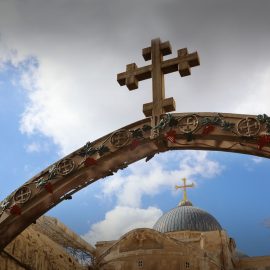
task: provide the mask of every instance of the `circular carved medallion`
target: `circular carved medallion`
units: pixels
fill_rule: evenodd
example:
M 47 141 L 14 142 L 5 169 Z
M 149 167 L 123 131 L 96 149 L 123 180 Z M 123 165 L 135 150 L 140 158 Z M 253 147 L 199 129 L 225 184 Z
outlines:
M 194 115 L 188 115 L 178 119 L 177 129 L 178 128 L 181 132 L 185 133 L 189 133 L 195 131 L 198 126 L 198 120 L 196 116 Z
M 31 189 L 26 186 L 23 187 L 16 191 L 15 196 L 14 194 L 14 199 L 16 203 L 22 203 L 20 204 L 27 202 L 30 198 L 32 193 Z
M 111 138 L 110 139 L 112 145 L 118 148 L 122 147 L 127 144 L 130 138 L 129 132 L 125 130 L 119 130 L 112 134 Z
M 245 136 L 254 136 L 258 134 L 260 130 L 260 123 L 256 118 L 250 117 L 246 117 L 238 122 L 237 126 L 237 130 L 240 135 Z
M 64 159 L 59 162 L 57 166 L 57 172 L 61 175 L 66 175 L 72 172 L 75 167 L 74 161 L 72 159 L 66 158 L 68 159 Z

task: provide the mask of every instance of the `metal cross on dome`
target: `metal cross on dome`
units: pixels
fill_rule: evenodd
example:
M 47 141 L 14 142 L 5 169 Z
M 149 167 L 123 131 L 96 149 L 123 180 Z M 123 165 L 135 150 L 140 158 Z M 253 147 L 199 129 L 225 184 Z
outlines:
M 177 186 L 176 184 L 175 188 L 178 189 L 183 189 L 183 200 L 181 201 L 186 202 L 187 200 L 187 193 L 186 188 L 190 188 L 194 187 L 194 183 L 192 183 L 188 185 L 186 183 L 186 178 L 182 178 L 183 184 L 182 186 Z
M 164 75 L 173 72 L 178 71 L 182 77 L 190 75 L 190 68 L 200 64 L 199 57 L 197 52 L 189 53 L 188 52 L 187 48 L 185 48 L 178 50 L 178 56 L 172 59 L 167 60 L 163 60 L 163 56 L 168 55 L 172 53 L 171 46 L 169 41 L 163 42 L 158 38 L 151 41 L 151 47 L 143 48 L 142 53 L 145 60 L 151 60 L 153 64 L 138 68 L 135 63 L 128 64 L 126 67 L 126 71 L 118 74 L 117 77 L 117 81 L 121 86 L 126 85 L 130 91 L 138 88 L 138 82 L 147 79 L 152 78 L 152 89 L 153 101 L 149 103 L 143 104 L 143 111 L 146 117 L 152 116 L 152 127 L 157 126 L 160 121 L 160 116 L 167 112 L 175 111 L 175 102 L 173 97 L 165 98 Z

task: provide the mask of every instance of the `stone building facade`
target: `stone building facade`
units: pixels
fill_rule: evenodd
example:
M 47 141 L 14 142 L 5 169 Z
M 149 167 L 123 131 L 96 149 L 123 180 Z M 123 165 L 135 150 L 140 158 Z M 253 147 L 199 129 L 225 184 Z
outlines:
M 93 252 L 92 247 L 77 235 L 56 219 L 54 218 L 44 216 L 37 220 L 37 224 L 33 224 L 26 229 L 9 244 L 0 254 L 0 270 L 86 270 L 90 268 L 86 265 L 82 264 L 77 258 L 67 251 L 66 247 L 71 240 L 73 242 L 71 246 L 86 248 L 91 252 Z M 64 241 L 58 242 L 60 236 Z M 53 232 L 49 232 L 51 228 Z M 40 228 L 46 228 L 43 230 Z
M 44 231 L 36 226 L 32 225 L 12 241 L 0 255 L 0 270 L 84 270 L 88 269 L 97 270 L 192 270 L 270 270 L 270 256 L 248 257 L 237 250 L 235 241 L 226 232 L 212 215 L 194 206 L 188 201 L 182 201 L 179 205 L 163 215 L 152 228 L 141 228 L 130 231 L 117 240 L 111 241 L 101 241 L 96 243 L 96 248 L 92 247 L 77 235 L 55 219 L 50 218 L 53 234 L 48 233 L 48 221 Z M 89 251 L 93 256 L 93 261 L 87 265 L 83 265 L 60 244 L 56 240 L 56 230 L 63 232 L 60 236 L 67 240 L 69 236 L 72 242 L 78 246 Z M 50 217 L 44 217 L 45 222 Z
M 233 269 L 244 270 L 270 270 L 270 256 L 258 257 L 249 257 L 244 255 L 237 251 L 234 239 L 229 237 L 226 232 L 212 215 L 200 209 L 195 207 L 188 201 L 182 201 L 177 207 L 164 214 L 156 223 L 152 229 L 145 228 L 132 230 L 124 235 L 118 240 L 114 241 L 105 241 L 97 242 L 96 246 L 96 250 L 98 269 L 103 270 L 120 270 L 124 269 L 135 270 L 157 270 L 161 269 L 180 270 L 215 270 L 219 269 L 229 270 Z

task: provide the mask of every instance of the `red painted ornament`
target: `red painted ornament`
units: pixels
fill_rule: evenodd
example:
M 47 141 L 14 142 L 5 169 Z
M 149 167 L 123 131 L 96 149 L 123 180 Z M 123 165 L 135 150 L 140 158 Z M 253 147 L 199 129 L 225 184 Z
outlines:
M 45 184 L 44 187 L 47 192 L 52 193 L 53 193 L 53 187 L 51 183 L 49 182 Z
M 207 135 L 213 131 L 214 131 L 215 127 L 216 126 L 210 125 L 205 125 L 202 132 L 202 135 Z
M 173 143 L 175 143 L 176 139 L 176 131 L 175 130 L 171 130 L 165 134 L 165 138 L 169 141 Z
M 10 213 L 13 215 L 21 215 L 21 210 L 20 206 L 19 206 L 16 204 L 14 204 L 10 209 Z
M 94 159 L 90 157 L 86 158 L 86 160 L 84 161 L 84 165 L 85 167 L 92 166 L 97 164 L 97 161 Z
M 262 150 L 262 148 L 268 144 L 270 144 L 270 135 L 263 135 L 259 137 L 258 140 L 258 149 L 261 150 Z
M 140 146 L 140 141 L 136 139 L 135 139 L 131 142 L 130 149 L 131 150 L 132 150 L 136 149 L 139 144 Z

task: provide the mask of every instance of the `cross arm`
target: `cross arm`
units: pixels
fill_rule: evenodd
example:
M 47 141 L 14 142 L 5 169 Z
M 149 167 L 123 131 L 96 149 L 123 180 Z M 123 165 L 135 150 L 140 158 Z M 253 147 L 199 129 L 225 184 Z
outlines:
M 193 184 L 181 186 L 175 185 L 176 190 L 177 189 L 181 188 L 194 187 L 194 183 L 191 183 Z
M 160 43 L 160 50 L 163 56 L 164 56 L 168 55 L 172 53 L 172 48 L 170 42 L 168 41 L 162 43 L 161 44 L 160 39 L 158 39 Z M 150 60 L 152 57 L 151 52 L 152 48 L 151 47 L 147 47 L 142 50 L 142 54 L 145 60 L 146 61 Z
M 186 48 L 178 50 L 178 56 L 175 58 L 163 61 L 162 64 L 162 70 L 164 74 L 173 73 L 171 72 L 179 71 L 180 75 L 182 76 L 186 76 L 190 75 L 190 68 L 193 67 L 200 65 L 200 62 L 199 57 L 197 52 L 194 52 L 189 54 Z
M 121 86 L 126 85 L 130 91 L 138 88 L 138 81 L 140 81 L 151 78 L 151 73 L 152 69 L 151 65 L 143 66 L 145 67 L 138 68 L 135 63 L 133 63 L 126 66 L 126 71 L 121 73 L 117 74 L 117 80 L 118 82 Z

